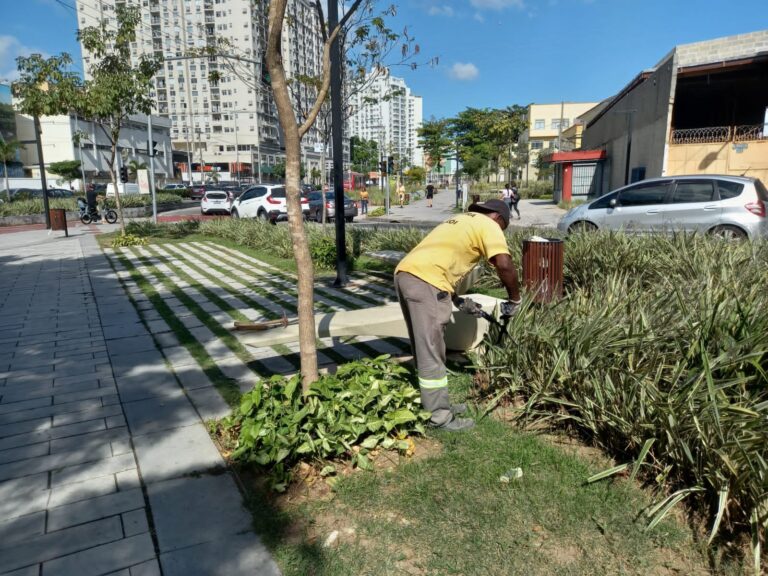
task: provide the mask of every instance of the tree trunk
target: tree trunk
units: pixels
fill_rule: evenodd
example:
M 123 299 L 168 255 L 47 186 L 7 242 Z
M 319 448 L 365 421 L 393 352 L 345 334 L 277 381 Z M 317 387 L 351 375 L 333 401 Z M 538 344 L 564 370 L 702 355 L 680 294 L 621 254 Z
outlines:
M 9 184 L 9 180 L 7 166 L 7 161 L 3 160 L 4 173 L 5 179 L 5 184 L 8 201 L 9 202 L 11 202 L 10 188 Z
M 119 127 L 117 131 L 118 136 L 114 136 L 114 129 L 113 132 L 113 143 L 111 152 L 110 173 L 115 193 L 115 197 L 121 230 L 122 235 L 125 235 L 125 224 L 122 207 L 120 194 L 117 179 L 117 171 L 115 167 L 115 162 L 117 155 L 117 145 L 119 134 Z M 106 191 L 105 193 L 105 207 L 106 205 Z
M 294 254 L 297 263 L 299 336 L 302 385 L 305 392 L 318 378 L 315 323 L 314 318 L 314 271 L 304 226 L 300 202 L 300 181 L 301 141 L 295 115 L 291 101 L 281 54 L 281 36 L 287 0 L 275 0 L 270 3 L 269 12 L 269 27 L 266 58 L 280 124 L 284 132 L 284 139 L 286 154 L 286 168 L 285 181 L 288 217 Z

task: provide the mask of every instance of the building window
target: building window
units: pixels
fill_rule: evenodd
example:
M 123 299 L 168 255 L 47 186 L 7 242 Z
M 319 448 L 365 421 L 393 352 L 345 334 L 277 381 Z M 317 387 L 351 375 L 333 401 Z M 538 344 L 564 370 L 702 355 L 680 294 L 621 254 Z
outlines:
M 534 123 L 534 129 L 539 130 L 543 130 L 545 127 L 545 120 L 541 119 L 537 119 Z
M 539 150 L 543 149 L 543 141 L 537 140 L 533 140 L 530 142 L 531 150 Z
M 552 119 L 551 122 L 551 129 L 555 130 L 559 130 L 560 126 L 560 119 Z

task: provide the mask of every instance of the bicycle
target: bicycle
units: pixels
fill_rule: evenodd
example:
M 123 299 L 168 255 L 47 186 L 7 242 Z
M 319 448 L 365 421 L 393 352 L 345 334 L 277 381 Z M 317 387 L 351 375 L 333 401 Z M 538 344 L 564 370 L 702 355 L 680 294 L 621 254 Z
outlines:
M 86 225 L 99 221 L 101 219 L 101 215 L 95 210 L 89 212 L 85 206 L 79 206 L 79 213 L 81 222 Z M 118 218 L 117 212 L 113 208 L 108 208 L 103 211 L 103 218 L 107 223 L 114 224 Z

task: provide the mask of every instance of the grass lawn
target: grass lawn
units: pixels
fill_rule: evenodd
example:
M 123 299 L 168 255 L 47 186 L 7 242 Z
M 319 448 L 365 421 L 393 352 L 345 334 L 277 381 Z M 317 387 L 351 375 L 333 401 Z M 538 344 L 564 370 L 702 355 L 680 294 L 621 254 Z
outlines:
M 340 479 L 330 494 L 317 489 L 318 479 L 276 499 L 254 496 L 251 501 L 256 528 L 269 544 L 285 576 L 318 575 L 327 576 L 409 574 L 427 575 L 602 574 L 708 574 L 707 564 L 687 527 L 671 520 L 646 533 L 642 510 L 651 501 L 640 489 L 624 481 L 585 484 L 585 479 L 609 465 L 598 456 L 564 440 L 562 446 L 551 438 L 516 431 L 507 424 L 487 417 L 473 431 L 459 434 L 432 432 L 428 439 L 417 442 L 416 456 L 391 464 L 385 455 L 379 456 L 376 472 L 358 472 Z M 509 483 L 500 482 L 499 477 L 513 467 L 523 468 L 523 478 Z M 457 389 L 467 385 L 469 377 L 458 376 Z M 334 530 L 338 533 L 335 543 L 323 546 Z
M 485 417 L 473 431 L 457 434 L 431 432 L 426 439 L 417 439 L 415 457 L 408 458 L 381 452 L 375 459 L 375 472 L 341 471 L 332 488 L 309 467 L 298 470 L 299 481 L 284 495 L 266 494 L 257 470 L 238 470 L 254 520 L 254 527 L 272 551 L 285 576 L 321 575 L 326 576 L 410 574 L 416 575 L 607 574 L 710 574 L 703 543 L 695 540 L 693 530 L 673 517 L 646 533 L 643 509 L 652 502 L 649 495 L 623 479 L 586 484 L 586 478 L 612 465 L 594 452 L 567 441 L 517 430 L 507 423 Z M 296 263 L 221 240 L 195 235 L 181 241 L 212 240 L 294 273 Z M 450 378 L 454 400 L 466 398 L 472 381 L 469 372 L 457 368 Z M 505 484 L 498 479 L 509 469 L 522 467 L 523 477 Z M 214 366 L 203 366 L 220 388 L 227 388 Z M 169 322 L 183 344 L 191 339 L 182 326 Z M 392 267 L 363 260 L 359 264 L 389 273 Z M 145 286 L 159 310 L 164 311 L 151 286 Z M 99 234 L 102 245 L 108 246 L 112 238 Z M 503 290 L 489 289 L 490 293 L 503 297 Z

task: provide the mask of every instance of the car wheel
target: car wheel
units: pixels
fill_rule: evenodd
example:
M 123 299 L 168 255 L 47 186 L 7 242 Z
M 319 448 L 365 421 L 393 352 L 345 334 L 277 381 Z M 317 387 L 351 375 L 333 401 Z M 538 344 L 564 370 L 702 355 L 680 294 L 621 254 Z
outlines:
M 201 213 L 202 215 L 206 215 L 205 209 L 204 211 L 201 207 Z
M 591 222 L 585 221 L 579 221 L 574 223 L 569 226 L 568 231 L 570 233 L 589 232 L 593 232 L 597 230 L 597 226 Z
M 714 237 L 731 242 L 744 241 L 747 237 L 745 231 L 735 226 L 729 225 L 723 225 L 713 228 L 710 234 Z
M 353 221 L 353 217 L 346 217 L 345 220 L 348 223 L 352 223 Z
M 268 220 L 268 216 L 265 210 L 260 210 L 257 215 L 258 219 L 265 222 Z
M 238 212 L 236 209 L 232 209 L 234 210 L 231 210 L 231 217 L 235 219 L 239 219 L 240 217 Z

